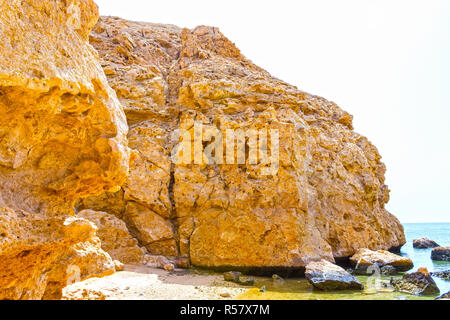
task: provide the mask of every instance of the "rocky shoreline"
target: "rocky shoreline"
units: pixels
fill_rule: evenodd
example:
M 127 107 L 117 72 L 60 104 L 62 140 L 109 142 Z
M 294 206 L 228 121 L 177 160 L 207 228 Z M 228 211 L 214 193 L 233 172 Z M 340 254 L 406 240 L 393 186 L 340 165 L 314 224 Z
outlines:
M 376 147 L 365 137 L 353 131 L 353 117 L 331 101 L 305 92 L 276 78 L 243 56 L 239 49 L 215 27 L 201 26 L 191 29 L 168 25 L 129 21 L 115 17 L 99 17 L 97 5 L 91 0 L 1 1 L 0 9 L 0 76 L 0 300 L 40 299 L 199 298 L 235 298 L 245 290 L 241 286 L 255 284 L 251 277 L 239 278 L 232 284 L 217 280 L 217 276 L 195 276 L 181 269 L 235 270 L 259 274 L 277 274 L 273 281 L 304 274 L 316 288 L 363 290 L 356 277 L 335 264 L 348 260 L 356 274 L 379 268 L 394 273 L 412 269 L 412 261 L 384 250 L 400 249 L 406 242 L 404 228 L 396 217 L 386 210 L 390 191 L 385 182 L 386 168 Z M 448 261 L 448 248 L 434 248 L 432 258 Z M 191 144 L 182 151 L 185 162 L 174 160 L 183 141 Z M 261 145 L 270 150 L 270 159 L 251 159 L 264 154 Z

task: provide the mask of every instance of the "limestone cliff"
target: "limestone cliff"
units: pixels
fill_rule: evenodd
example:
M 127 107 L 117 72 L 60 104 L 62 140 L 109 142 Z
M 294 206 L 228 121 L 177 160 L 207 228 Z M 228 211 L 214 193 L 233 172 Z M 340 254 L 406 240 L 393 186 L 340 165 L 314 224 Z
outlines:
M 77 208 L 105 211 L 114 214 L 125 221 L 130 231 L 151 254 L 188 257 L 193 265 L 206 267 L 229 266 L 252 267 L 302 267 L 311 261 L 352 256 L 360 247 L 375 250 L 397 247 L 405 243 L 403 226 L 384 208 L 389 199 L 389 190 L 384 181 L 385 167 L 377 150 L 366 138 L 353 131 L 352 117 L 332 102 L 304 92 L 274 77 L 245 58 L 236 47 L 215 28 L 203 26 L 190 30 L 168 25 L 132 22 L 112 17 L 102 17 L 91 33 L 90 42 L 98 50 L 103 68 L 125 111 L 130 129 L 128 137 L 132 153 L 130 175 L 120 191 L 80 201 Z M 228 129 L 279 130 L 279 169 L 275 175 L 261 175 L 263 165 L 249 162 L 234 165 L 182 164 L 173 163 L 170 158 L 173 148 L 180 141 L 171 133 L 177 129 L 185 129 L 193 133 L 195 123 L 201 123 L 204 129 L 216 128 L 224 132 Z
M 125 117 L 115 93 L 110 87 L 99 63 L 97 52 L 88 44 L 88 35 L 98 19 L 98 9 L 92 0 L 0 0 L 0 148 L 0 299 L 58 299 L 62 289 L 70 281 L 114 272 L 114 264 L 109 255 L 101 249 L 100 240 L 95 236 L 96 228 L 90 221 L 74 216 L 73 206 L 76 199 L 118 189 L 127 176 L 129 157 L 126 137 L 128 128 Z

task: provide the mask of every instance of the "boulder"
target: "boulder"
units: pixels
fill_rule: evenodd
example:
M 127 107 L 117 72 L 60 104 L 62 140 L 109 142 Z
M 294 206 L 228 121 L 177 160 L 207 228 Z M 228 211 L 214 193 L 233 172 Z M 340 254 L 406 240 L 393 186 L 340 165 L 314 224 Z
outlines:
M 239 279 L 238 283 L 245 286 L 253 286 L 255 282 L 255 281 L 254 277 L 240 276 Z
M 398 272 L 396 268 L 390 265 L 387 265 L 380 268 L 380 270 L 382 275 L 387 276 L 396 275 Z
M 430 272 L 431 276 L 439 278 L 445 280 L 450 280 L 450 270 L 446 270 L 448 271 L 434 272 Z
M 404 272 L 409 270 L 414 267 L 412 260 L 409 258 L 400 256 L 387 251 L 374 251 L 367 249 L 359 249 L 350 259 L 350 261 L 355 268 L 355 274 L 367 274 L 369 267 L 377 265 L 379 269 L 386 266 L 394 267 L 398 272 Z
M 112 258 L 126 264 L 129 263 L 139 263 L 143 262 L 146 250 L 138 246 L 138 242 L 135 238 L 131 236 L 125 222 L 110 214 L 91 210 L 84 210 L 77 214 L 78 217 L 87 219 L 95 224 L 98 229 L 97 234 L 101 241 L 103 250 L 110 254 Z
M 438 300 L 450 300 L 450 291 L 447 293 L 442 295 L 435 299 Z
M 413 247 L 419 249 L 423 249 L 440 247 L 441 246 L 434 241 L 426 238 L 419 238 L 421 239 L 417 239 L 413 240 Z
M 111 202 L 112 210 L 121 215 L 131 231 L 151 254 L 189 258 L 192 265 L 202 267 L 304 267 L 311 261 L 351 256 L 360 248 L 379 250 L 402 246 L 405 242 L 403 226 L 384 208 L 389 199 L 389 190 L 385 183 L 385 167 L 377 150 L 367 139 L 353 131 L 352 117 L 334 103 L 302 91 L 276 78 L 244 57 L 236 46 L 216 28 L 203 26 L 189 30 L 170 25 L 134 22 L 112 17 L 102 17 L 90 35 L 90 42 L 98 50 L 103 67 L 124 108 L 130 128 L 128 138 L 132 153 L 130 175 L 117 194 L 117 201 L 111 201 L 111 195 L 87 199 L 79 203 L 82 208 L 109 212 L 106 204 Z M 279 143 L 274 143 L 273 167 L 261 161 L 253 163 L 246 157 L 242 163 L 211 163 L 206 156 L 195 163 L 180 163 L 172 161 L 171 155 L 183 140 L 175 134 L 177 129 L 204 137 L 203 145 L 212 147 L 205 136 L 213 130 L 228 130 L 257 131 L 279 134 Z M 235 161 L 252 143 L 244 141 L 244 148 L 236 147 Z M 116 208 L 123 199 L 123 208 Z M 279 158 L 274 157 L 278 146 Z
M 364 287 L 357 279 L 342 268 L 329 262 L 330 261 L 323 260 L 322 261 L 309 263 L 306 267 L 305 275 L 307 280 L 316 288 L 322 290 L 330 291 L 337 290 L 363 290 Z
M 21 1 L 0 1 L 0 144 L 0 299 L 60 299 L 63 286 L 89 277 L 106 275 L 114 272 L 114 264 L 110 256 L 103 250 L 94 225 L 85 219 L 74 217 L 74 204 L 77 199 L 110 191 L 115 192 L 125 181 L 129 165 L 129 153 L 126 139 L 128 127 L 125 116 L 115 93 L 108 84 L 96 52 L 88 43 L 89 33 L 98 20 L 97 6 L 90 0 L 25 0 Z
M 431 255 L 431 259 L 437 261 L 450 261 L 450 247 L 438 247 L 433 249 Z
M 391 279 L 391 284 L 394 289 L 399 292 L 417 295 L 436 295 L 440 293 L 440 291 L 438 287 L 426 268 L 420 268 L 417 272 L 405 274 L 402 279 Z
M 249 276 L 245 276 L 240 272 L 235 271 L 231 271 L 229 272 L 225 272 L 224 275 L 224 280 L 227 281 L 236 283 L 245 286 L 250 286 L 254 285 L 255 281 L 254 277 Z

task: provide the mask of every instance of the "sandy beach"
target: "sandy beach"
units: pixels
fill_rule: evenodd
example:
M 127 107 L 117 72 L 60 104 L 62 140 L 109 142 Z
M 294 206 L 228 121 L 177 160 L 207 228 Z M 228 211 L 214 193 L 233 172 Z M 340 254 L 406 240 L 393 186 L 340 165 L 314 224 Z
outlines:
M 76 283 L 67 287 L 63 291 L 63 299 L 66 300 L 206 300 L 218 300 L 235 299 L 240 295 L 244 293 L 247 289 L 239 286 L 233 283 L 223 281 L 223 277 L 219 275 L 210 275 L 202 272 L 179 269 L 170 272 L 160 269 L 137 265 L 126 265 L 125 270 L 103 278 L 92 278 L 82 282 Z

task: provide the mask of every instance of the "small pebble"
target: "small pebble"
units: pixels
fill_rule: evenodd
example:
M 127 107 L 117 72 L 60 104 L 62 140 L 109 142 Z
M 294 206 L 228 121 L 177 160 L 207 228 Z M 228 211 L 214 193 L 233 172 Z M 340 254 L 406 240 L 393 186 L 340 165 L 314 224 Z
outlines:
M 222 293 L 220 293 L 220 296 L 224 298 L 230 298 L 231 297 L 230 293 L 226 292 Z

